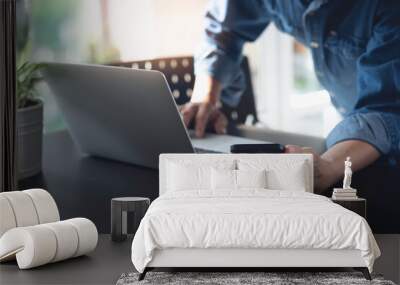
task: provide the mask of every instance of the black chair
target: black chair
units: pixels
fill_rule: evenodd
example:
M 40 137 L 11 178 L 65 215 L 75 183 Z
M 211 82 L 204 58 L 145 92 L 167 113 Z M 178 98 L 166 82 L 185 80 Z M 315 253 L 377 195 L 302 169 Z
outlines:
M 173 95 L 178 105 L 182 105 L 189 101 L 193 91 L 194 82 L 195 78 L 194 73 L 193 56 L 183 56 L 181 57 L 160 58 L 149 60 L 145 60 L 126 62 L 118 62 L 109 64 L 113 66 L 120 66 L 134 68 L 160 71 L 165 75 Z M 244 56 L 241 67 L 245 77 L 246 88 L 237 107 L 233 108 L 223 103 L 222 109 L 232 123 L 237 124 L 244 124 L 250 114 L 252 117 L 251 124 L 257 123 L 258 119 L 256 109 L 248 59 Z

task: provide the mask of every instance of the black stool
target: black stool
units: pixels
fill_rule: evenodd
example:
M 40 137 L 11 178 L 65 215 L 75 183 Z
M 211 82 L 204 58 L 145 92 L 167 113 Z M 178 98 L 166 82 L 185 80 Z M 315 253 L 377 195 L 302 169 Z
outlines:
M 127 212 L 133 212 L 134 217 L 133 226 L 133 234 L 136 233 L 141 220 L 145 214 L 150 204 L 150 199 L 141 197 L 121 197 L 117 198 L 113 198 L 111 201 L 111 235 L 112 241 L 124 241 L 127 237 Z

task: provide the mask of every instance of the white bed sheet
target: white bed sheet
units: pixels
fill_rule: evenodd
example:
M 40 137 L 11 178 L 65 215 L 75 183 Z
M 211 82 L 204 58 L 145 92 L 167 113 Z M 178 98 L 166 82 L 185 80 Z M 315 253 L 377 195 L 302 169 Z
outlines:
M 284 249 L 358 249 L 367 266 L 371 272 L 374 261 L 381 254 L 367 222 L 360 216 L 334 203 L 325 197 L 309 193 L 296 191 L 287 191 L 247 189 L 248 190 L 210 192 L 192 191 L 172 192 L 164 194 L 154 201 L 141 222 L 132 244 L 132 261 L 136 269 L 141 273 L 152 259 L 155 249 L 178 248 L 261 248 Z

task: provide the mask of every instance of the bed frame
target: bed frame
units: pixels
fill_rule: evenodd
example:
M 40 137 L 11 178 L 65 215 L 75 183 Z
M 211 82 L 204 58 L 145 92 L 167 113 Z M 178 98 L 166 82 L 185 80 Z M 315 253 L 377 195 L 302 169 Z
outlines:
M 341 268 L 346 267 L 361 271 L 367 280 L 371 280 L 371 276 L 359 250 L 340 250 L 318 249 L 276 249 L 222 248 L 196 249 L 198 248 L 170 248 L 170 249 L 155 250 L 152 261 L 148 264 L 143 273 L 139 274 L 139 280 L 143 280 L 148 271 L 158 268 L 200 268 L 207 269 L 228 268 L 237 271 L 271 268 Z M 247 158 L 252 155 L 246 154 L 225 155 L 223 154 L 200 155 L 196 154 L 162 154 L 160 157 L 160 195 L 166 191 L 165 187 L 166 183 L 166 162 L 170 159 L 187 159 L 191 158 L 196 159 L 228 159 Z M 291 156 L 295 159 L 304 159 L 308 165 L 308 184 L 306 188 L 306 192 L 313 192 L 313 165 L 312 156 L 308 154 L 293 154 L 285 156 Z M 278 159 L 282 158 L 282 154 L 262 154 L 272 159 Z
M 268 268 L 328 268 L 349 267 L 362 272 L 367 281 L 372 279 L 359 250 L 330 250 L 308 249 L 239 249 L 235 248 L 229 249 L 194 249 L 170 248 L 172 249 L 156 250 L 152 260 L 145 269 L 139 276 L 139 280 L 143 280 L 147 272 L 156 268 L 201 268 L 205 269 L 220 268 L 228 268 L 240 271 Z

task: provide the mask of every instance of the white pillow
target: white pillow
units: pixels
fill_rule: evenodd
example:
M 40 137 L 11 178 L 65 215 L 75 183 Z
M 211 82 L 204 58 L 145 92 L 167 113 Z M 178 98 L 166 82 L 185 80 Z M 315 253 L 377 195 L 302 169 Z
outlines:
M 237 170 L 221 169 L 217 169 L 213 168 L 211 171 L 211 186 L 213 190 L 238 190 L 244 188 L 267 188 L 266 174 L 266 170 Z
M 267 188 L 267 171 L 264 169 L 260 170 L 236 170 L 236 181 L 237 187 L 238 189 L 243 188 Z
M 212 168 L 211 171 L 211 188 L 214 190 L 222 189 L 229 190 L 235 190 L 236 188 L 236 170 L 224 169 L 220 169 Z
M 211 190 L 211 168 L 219 169 L 234 170 L 236 161 L 227 161 L 223 160 L 213 161 L 196 162 L 188 160 L 177 161 L 172 161 L 168 162 L 167 167 L 167 191 L 174 191 L 197 190 Z
M 184 165 L 174 163 L 170 163 L 168 171 L 169 172 L 168 179 L 168 189 L 175 191 L 181 191 L 197 189 L 205 189 L 209 188 L 209 185 L 207 177 L 210 170 L 210 168 L 204 167 L 194 166 L 188 167 Z
M 291 158 L 284 158 L 280 159 L 271 160 L 253 159 L 238 159 L 237 164 L 239 170 L 259 170 L 266 169 L 267 173 L 267 189 L 279 190 L 302 191 L 307 191 L 309 182 L 308 179 L 308 171 L 310 171 L 307 166 L 306 161 L 303 159 L 299 160 Z
M 268 171 L 268 184 L 269 188 L 274 189 L 280 190 L 301 191 L 306 191 L 308 182 L 307 181 L 307 177 L 306 173 L 307 173 L 306 163 L 304 161 L 299 163 L 294 164 L 292 168 L 286 172 L 277 169 L 271 170 L 273 171 Z

